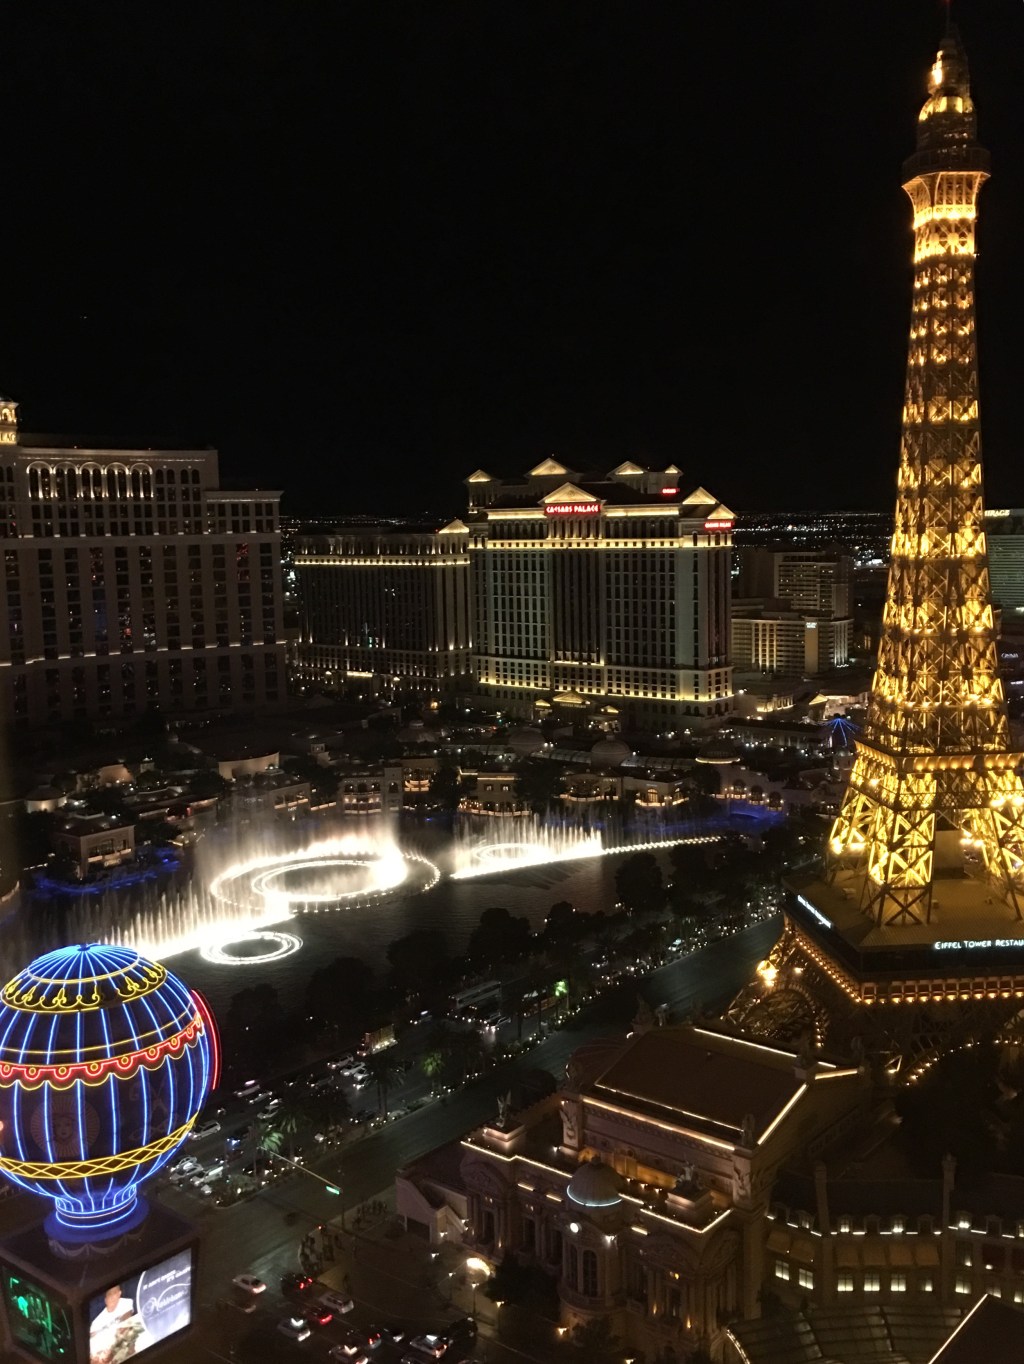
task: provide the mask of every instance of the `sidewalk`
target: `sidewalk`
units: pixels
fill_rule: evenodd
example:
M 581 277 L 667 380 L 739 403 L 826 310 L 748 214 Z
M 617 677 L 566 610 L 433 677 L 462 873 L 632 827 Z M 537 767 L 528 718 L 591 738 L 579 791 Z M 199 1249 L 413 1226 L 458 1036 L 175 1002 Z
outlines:
M 463 1247 L 449 1246 L 433 1254 L 425 1241 L 405 1231 L 394 1215 L 393 1188 L 344 1215 L 331 1220 L 312 1248 L 311 1271 L 321 1264 L 318 1277 L 336 1291 L 350 1293 L 357 1302 L 387 1323 L 405 1324 L 412 1333 L 443 1330 L 445 1325 L 461 1318 L 475 1317 L 479 1332 L 474 1358 L 484 1364 L 564 1364 L 564 1354 L 558 1348 L 554 1324 L 508 1305 L 499 1308 L 478 1289 L 475 1294 L 465 1266 L 468 1253 Z

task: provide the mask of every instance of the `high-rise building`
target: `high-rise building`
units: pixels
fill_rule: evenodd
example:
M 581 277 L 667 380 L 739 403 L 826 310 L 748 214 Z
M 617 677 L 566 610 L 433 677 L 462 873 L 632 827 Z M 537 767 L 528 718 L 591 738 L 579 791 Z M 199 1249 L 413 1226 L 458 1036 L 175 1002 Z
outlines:
M 738 551 L 738 595 L 732 606 L 732 660 L 736 671 L 805 676 L 823 673 L 849 663 L 852 627 L 850 590 L 852 561 L 848 555 L 751 547 Z
M 441 527 L 382 525 L 347 529 L 299 539 L 293 560 L 301 605 L 300 639 L 296 651 L 299 678 L 322 685 L 340 686 L 354 680 L 385 691 L 397 683 L 435 694 L 469 689 L 472 684 L 470 574 L 467 526 L 458 519 Z
M 986 510 L 985 525 L 988 552 L 993 604 L 1003 610 L 1005 622 L 1008 615 L 1024 615 L 1024 508 Z
M 751 1028 L 811 1028 L 820 1039 L 842 1025 L 850 1036 L 881 1028 L 907 1055 L 936 1049 L 945 1033 L 960 1037 L 988 1026 L 1024 995 L 1024 785 L 1019 774 L 1023 755 L 1012 750 L 998 662 L 987 564 L 978 404 L 974 288 L 975 230 L 979 191 L 988 177 L 989 157 L 978 142 L 966 60 L 957 35 L 949 30 L 930 73 L 928 95 L 918 121 L 917 152 L 905 163 L 905 186 L 914 214 L 914 280 L 897 502 L 883 629 L 869 705 L 848 786 L 826 849 L 825 873 L 793 885 L 782 939 L 734 1013 Z
M 99 450 L 18 431 L 17 403 L 0 402 L 0 529 L 6 576 L 0 598 L 0 693 L 5 714 L 32 724 L 71 719 L 131 716 L 156 706 L 167 713 L 255 708 L 284 700 L 285 684 L 278 492 L 220 490 L 216 452 L 205 450 Z
M 599 709 L 607 703 L 629 724 L 667 728 L 725 714 L 732 706 L 732 677 L 728 651 L 732 512 L 702 487 L 684 491 L 677 468 L 652 473 L 628 461 L 606 475 L 582 475 L 549 458 L 518 480 L 500 480 L 478 469 L 467 481 L 469 507 L 465 517 L 441 528 L 375 528 L 302 539 L 294 559 L 304 606 L 299 671 L 311 682 L 341 684 L 352 678 L 410 685 L 429 691 L 473 691 L 507 711 L 529 717 L 543 705 Z
M 728 654 L 732 512 L 701 486 L 685 492 L 676 466 L 653 473 L 628 460 L 604 476 L 580 474 L 550 457 L 517 481 L 498 480 L 479 470 L 467 481 L 476 614 L 475 639 L 477 680 L 480 691 L 511 710 L 528 714 L 536 699 L 570 697 L 584 704 L 611 703 L 630 724 L 665 728 L 727 713 L 732 707 L 732 671 Z

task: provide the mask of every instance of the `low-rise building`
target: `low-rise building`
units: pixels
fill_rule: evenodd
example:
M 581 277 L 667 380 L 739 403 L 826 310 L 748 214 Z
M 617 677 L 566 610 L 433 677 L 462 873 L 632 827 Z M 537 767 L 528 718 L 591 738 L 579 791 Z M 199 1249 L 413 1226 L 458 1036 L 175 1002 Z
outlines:
M 505 1112 L 464 1139 L 457 1177 L 452 1159 L 398 1172 L 398 1208 L 409 1224 L 422 1223 L 425 1199 L 436 1210 L 422 1230 L 434 1237 L 441 1222 L 438 1202 L 465 1211 L 465 1252 L 495 1263 L 508 1253 L 546 1270 L 557 1282 L 564 1327 L 604 1318 L 626 1347 L 660 1360 L 668 1347 L 681 1359 L 700 1347 L 720 1358 L 726 1322 L 758 1314 L 771 1193 L 780 1167 L 803 1150 L 820 1148 L 857 1121 L 868 1100 L 869 1082 L 859 1070 L 703 1027 L 646 1028 L 626 1039 L 591 1043 L 572 1056 L 564 1090 L 516 1116 Z M 449 1171 L 450 1193 L 437 1174 L 441 1167 Z
M 72 815 L 60 822 L 53 832 L 52 839 L 55 848 L 64 851 L 75 864 L 77 875 L 83 880 L 90 872 L 115 867 L 134 859 L 135 853 L 135 828 L 133 820 L 113 814 L 95 813 Z

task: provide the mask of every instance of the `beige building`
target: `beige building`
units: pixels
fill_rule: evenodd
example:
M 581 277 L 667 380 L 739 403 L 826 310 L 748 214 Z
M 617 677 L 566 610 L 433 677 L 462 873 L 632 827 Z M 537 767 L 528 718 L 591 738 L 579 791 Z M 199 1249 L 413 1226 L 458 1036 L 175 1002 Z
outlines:
M 0 696 L 7 715 L 31 724 L 73 719 L 131 716 L 155 706 L 166 712 L 211 712 L 271 706 L 284 699 L 285 685 L 278 493 L 221 491 L 216 452 L 89 449 L 19 432 L 14 402 L 0 402 L 0 530 L 4 559 L 4 588 L 0 595 Z
M 475 661 L 478 689 L 502 708 L 532 716 L 537 698 L 571 697 L 595 711 L 610 702 L 630 725 L 668 728 L 729 713 L 733 692 L 728 640 L 733 513 L 706 489 L 683 487 L 678 468 L 651 472 L 628 460 L 607 474 L 582 474 L 551 457 L 518 480 L 499 480 L 479 469 L 467 480 L 475 613 Z
M 496 1263 L 510 1250 L 521 1260 L 542 1267 L 557 1280 L 563 1326 L 604 1318 L 627 1347 L 661 1360 L 669 1348 L 677 1360 L 702 1347 L 721 1358 L 728 1321 L 759 1315 L 759 1292 L 768 1272 L 765 1246 L 772 1189 L 781 1165 L 836 1138 L 858 1119 L 868 1099 L 868 1081 L 858 1070 L 751 1042 L 708 1027 L 650 1027 L 638 1019 L 639 1031 L 624 1041 L 594 1042 L 572 1056 L 564 1090 L 518 1115 L 506 1114 L 465 1138 L 458 1167 L 447 1147 L 398 1172 L 398 1210 L 433 1239 L 451 1239 L 453 1222 L 462 1215 L 464 1253 Z

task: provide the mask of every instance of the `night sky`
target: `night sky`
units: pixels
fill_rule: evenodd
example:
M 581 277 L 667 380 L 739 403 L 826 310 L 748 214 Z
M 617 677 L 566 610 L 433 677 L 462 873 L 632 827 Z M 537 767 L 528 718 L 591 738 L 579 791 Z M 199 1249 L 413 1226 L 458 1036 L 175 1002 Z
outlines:
M 577 467 L 672 460 L 736 508 L 888 506 L 894 483 L 909 293 L 909 207 L 899 183 L 943 20 L 939 0 L 571 0 L 260 0 L 78 4 L 17 0 L 5 7 L 2 93 L 6 196 L 0 389 L 21 401 L 25 427 L 134 441 L 218 446 L 228 479 L 285 489 L 291 513 L 459 511 L 462 478 L 478 466 L 516 474 L 552 452 Z M 982 200 L 979 322 L 989 504 L 1024 504 L 1019 410 L 1024 354 L 1024 3 L 1020 0 L 960 0 L 954 10 L 968 49 L 982 141 L 993 151 L 993 179 Z

